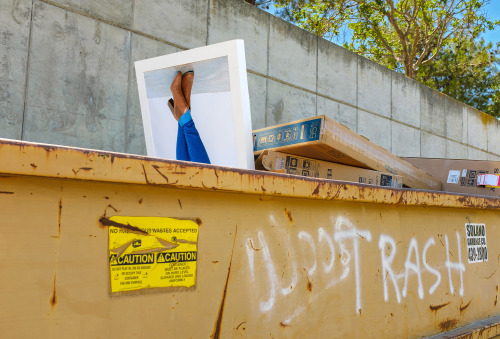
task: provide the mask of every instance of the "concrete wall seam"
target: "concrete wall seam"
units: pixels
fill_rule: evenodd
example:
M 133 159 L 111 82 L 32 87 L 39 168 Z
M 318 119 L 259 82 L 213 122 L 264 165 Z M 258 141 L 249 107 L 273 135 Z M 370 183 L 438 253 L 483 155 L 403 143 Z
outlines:
M 139 154 L 146 154 L 134 67 L 134 61 L 233 39 L 245 39 L 245 44 L 253 129 L 325 114 L 399 156 L 411 156 L 500 160 L 500 122 L 484 113 L 304 30 L 240 0 L 107 0 L 20 0 L 8 4 L 3 0 L 8 8 L 0 14 L 0 44 L 8 47 L 0 52 L 0 137 L 68 145 Z
M 33 30 L 33 16 L 34 0 L 32 0 L 31 4 L 32 2 L 30 17 L 30 25 L 28 41 L 28 46 L 27 51 L 28 49 L 26 68 L 26 73 L 24 91 L 24 98 L 23 109 L 21 129 L 21 135 L 20 139 L 23 140 L 24 138 L 25 125 L 26 115 L 26 109 L 27 95 L 28 91 L 30 62 L 30 51 L 32 36 L 31 34 Z
M 120 28 L 124 30 L 130 31 L 132 33 L 146 37 L 160 42 L 182 50 L 187 50 L 189 48 L 169 41 L 147 33 L 132 28 L 106 19 L 101 17 L 96 16 L 74 8 L 67 6 L 61 4 L 50 0 L 34 0 L 32 1 L 42 2 L 65 10 L 69 12 L 72 12 L 76 14 L 84 16 L 94 20 L 100 21 L 103 23 Z

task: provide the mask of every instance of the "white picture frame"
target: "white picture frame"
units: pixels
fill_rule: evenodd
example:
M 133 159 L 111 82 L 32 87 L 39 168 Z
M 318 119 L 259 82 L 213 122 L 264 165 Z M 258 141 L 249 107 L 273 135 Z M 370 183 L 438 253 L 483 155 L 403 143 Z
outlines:
M 254 169 L 253 141 L 244 44 L 243 40 L 234 40 L 135 62 L 137 81 L 147 152 L 148 156 L 170 159 L 176 159 L 173 145 L 176 139 L 177 122 L 173 117 L 167 105 L 168 99 L 172 97 L 170 86 L 178 71 L 194 70 L 194 80 L 191 98 L 191 114 L 210 158 L 210 164 L 247 169 Z

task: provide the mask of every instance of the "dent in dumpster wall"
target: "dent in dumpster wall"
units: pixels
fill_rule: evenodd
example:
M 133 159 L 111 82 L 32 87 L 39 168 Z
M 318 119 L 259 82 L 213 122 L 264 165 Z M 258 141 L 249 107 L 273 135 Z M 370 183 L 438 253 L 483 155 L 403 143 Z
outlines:
M 296 290 L 301 270 L 305 275 L 309 292 L 315 290 L 315 294 L 308 299 L 308 303 L 312 304 L 325 294 L 330 288 L 341 283 L 352 275 L 355 285 L 355 312 L 361 316 L 363 306 L 362 293 L 363 273 L 360 269 L 360 263 L 363 259 L 360 255 L 360 249 L 364 244 L 372 241 L 372 231 L 357 229 L 349 219 L 339 216 L 331 220 L 331 228 L 319 227 L 316 232 L 300 231 L 297 235 L 301 249 L 295 249 L 291 244 L 290 233 L 284 247 L 289 249 L 288 256 L 292 273 L 289 280 L 283 283 L 283 277 L 278 276 L 271 249 L 264 231 L 259 231 L 256 236 L 246 238 L 246 252 L 248 259 L 248 265 L 252 281 L 265 281 L 268 287 L 266 295 L 257 295 L 260 312 L 269 314 L 280 300 L 284 302 Z M 464 295 L 463 273 L 465 272 L 465 266 L 462 261 L 462 253 L 460 243 L 460 233 L 456 232 L 456 248 L 444 233 L 444 249 L 440 251 L 444 265 L 431 267 L 427 262 L 429 250 L 437 244 L 433 236 L 425 240 L 421 253 L 416 237 L 412 237 L 409 242 L 403 273 L 394 272 L 393 262 L 397 254 L 397 243 L 389 234 L 380 233 L 378 242 L 381 276 L 383 283 L 383 293 L 385 302 L 390 302 L 392 292 L 398 303 L 408 296 L 408 282 L 416 276 L 418 296 L 422 300 L 426 294 L 432 295 L 444 281 L 440 269 L 445 269 L 447 273 L 449 290 L 452 295 L 456 288 L 453 283 L 453 277 L 459 276 L 460 284 L 458 291 L 460 297 Z M 294 318 L 298 317 L 307 309 L 307 305 L 299 306 L 281 322 L 282 326 L 289 326 Z M 326 277 L 326 284 L 320 288 L 313 286 L 310 279 L 314 275 Z M 422 275 L 425 271 L 436 277 L 431 286 L 423 286 Z M 261 259 L 265 264 L 265 276 L 257 276 L 256 261 Z M 301 262 L 296 256 L 307 251 L 312 254 L 313 261 Z M 320 259 L 318 246 L 330 250 L 329 260 Z M 341 271 L 332 278 L 331 275 L 337 256 L 340 260 Z M 269 218 L 271 225 L 277 226 L 276 219 L 272 213 Z M 450 253 L 454 257 L 456 261 L 450 260 Z M 404 278 L 404 284 L 398 281 Z

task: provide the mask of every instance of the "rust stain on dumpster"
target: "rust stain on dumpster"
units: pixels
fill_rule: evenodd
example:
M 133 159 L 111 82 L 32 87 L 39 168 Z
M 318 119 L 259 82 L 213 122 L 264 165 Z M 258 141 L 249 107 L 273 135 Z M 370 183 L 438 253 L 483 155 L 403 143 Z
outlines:
M 293 219 L 291 211 L 289 211 L 285 208 L 284 207 L 284 211 L 287 217 L 291 224 L 292 223 L 294 222 L 294 219 Z
M 107 216 L 107 212 L 110 207 L 114 212 L 118 213 L 119 211 L 118 209 L 113 206 L 114 205 L 109 204 L 108 206 L 107 204 L 106 210 L 105 208 L 104 215 L 102 215 L 106 217 Z
M 116 222 L 111 220 L 107 217 L 106 216 L 102 216 L 99 220 L 100 225 L 102 225 L 102 228 L 113 226 L 127 231 L 128 232 L 134 233 L 142 235 L 150 235 L 149 233 L 135 226 L 133 226 L 129 224 L 124 224 Z
M 436 311 L 450 304 L 452 302 L 447 302 L 447 303 L 436 305 L 431 305 L 429 306 L 430 310 L 435 311 Z
M 242 328 L 242 330 L 243 330 L 247 329 L 243 326 L 243 328 L 242 325 L 246 324 L 246 322 L 244 321 L 242 322 L 234 329 L 238 330 L 241 326 Z
M 80 168 L 76 170 L 74 169 L 72 169 L 73 173 L 77 176 L 80 171 L 84 171 L 87 172 L 93 170 L 93 168 L 91 167 L 80 167 Z
M 143 168 L 143 172 L 144 178 L 146 183 L 148 184 L 151 182 L 149 182 L 147 174 L 145 168 L 144 164 L 141 164 L 142 168 Z
M 227 289 L 231 270 L 232 262 L 237 235 L 238 230 L 236 225 L 235 235 L 234 237 L 232 250 L 227 274 L 221 302 L 220 305 L 213 333 L 210 338 L 217 339 L 220 337 L 220 330 L 222 322 L 223 315 L 226 297 L 227 293 Z
M 439 328 L 443 331 L 447 331 L 455 327 L 458 322 L 458 320 L 456 319 L 448 319 L 443 321 L 438 324 Z
M 53 310 L 57 302 L 56 285 L 56 274 L 54 274 L 53 285 L 53 290 L 52 295 L 49 302 Z
M 321 184 L 318 184 L 312 193 L 312 195 L 316 195 L 316 197 L 319 193 L 319 191 Z
M 309 278 L 309 277 L 305 268 L 304 269 L 305 275 L 307 280 L 306 287 L 306 288 L 310 294 L 312 291 L 312 289 L 313 285 Z
M 156 165 L 152 165 L 152 167 L 156 170 L 159 175 L 163 177 L 166 181 L 166 183 L 169 183 L 169 180 L 167 176 L 162 173 L 159 169 L 160 167 Z
M 251 248 L 255 251 L 260 251 L 264 248 L 263 247 L 259 248 L 255 248 L 253 242 L 251 238 L 249 241 L 249 243 Z
M 466 308 L 467 310 L 467 308 L 470 304 L 472 300 L 472 298 L 467 304 L 463 306 L 461 304 L 460 308 L 460 312 L 463 312 Z
M 308 278 L 307 285 L 307 290 L 310 292 L 312 292 L 312 284 L 310 280 Z
M 58 218 L 58 236 L 60 239 L 61 235 L 61 231 L 62 213 L 62 209 L 63 207 L 62 196 L 59 201 Z

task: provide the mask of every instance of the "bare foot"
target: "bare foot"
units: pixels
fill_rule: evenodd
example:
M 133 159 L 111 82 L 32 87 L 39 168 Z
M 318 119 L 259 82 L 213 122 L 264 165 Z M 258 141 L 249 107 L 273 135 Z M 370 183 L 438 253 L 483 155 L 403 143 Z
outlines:
M 182 91 L 184 95 L 188 107 L 191 107 L 191 100 L 190 102 L 191 94 L 191 90 L 193 85 L 194 77 L 194 72 L 190 71 L 187 72 L 182 75 L 182 84 L 181 82 Z
M 181 72 L 178 72 L 171 86 L 171 90 L 173 98 L 174 104 L 174 108 L 173 112 L 174 118 L 178 121 L 183 114 L 188 110 L 188 105 L 184 97 L 183 92 L 181 87 L 182 77 Z

